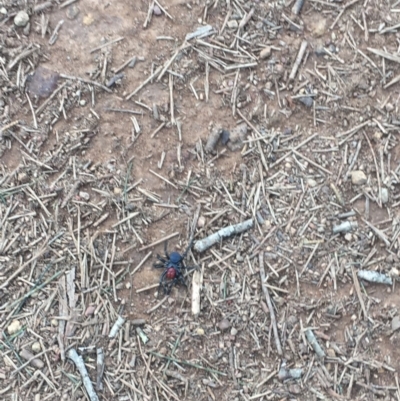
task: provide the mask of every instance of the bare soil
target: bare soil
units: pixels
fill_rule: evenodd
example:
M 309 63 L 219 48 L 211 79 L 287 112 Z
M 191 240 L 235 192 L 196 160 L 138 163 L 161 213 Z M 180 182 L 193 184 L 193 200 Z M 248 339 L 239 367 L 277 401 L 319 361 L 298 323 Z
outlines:
M 400 339 L 399 334 L 399 151 L 399 9 L 396 2 L 306 0 L 298 15 L 293 14 L 294 1 L 195 0 L 129 1 L 82 0 L 65 2 L 3 1 L 0 8 L 0 119 L 0 382 L 0 393 L 4 400 L 214 400 L 399 400 Z M 164 238 L 179 233 L 168 241 L 168 251 L 185 252 L 193 229 L 195 242 L 223 228 L 249 219 L 254 221 L 253 229 L 220 241 L 201 254 L 191 249 L 185 264 L 201 272 L 200 314 L 193 315 L 192 284 L 195 270 L 185 270 L 187 287 L 176 285 L 168 295 L 157 286 L 163 270 L 152 267 L 157 254 L 164 255 Z M 205 150 L 210 133 L 219 128 L 231 133 L 227 145 L 219 141 L 210 153 Z M 94 387 L 88 391 L 69 351 L 80 354 Z M 390 285 L 369 282 L 357 276 L 361 270 L 379 273 Z M 203 37 L 185 40 L 187 34 L 210 24 L 212 31 Z M 16 27 L 14 17 L 20 10 L 29 14 L 29 25 Z M 234 130 L 245 122 L 247 135 L 234 143 Z M 352 230 L 335 234 L 333 228 L 346 221 L 353 223 Z M 125 320 L 113 339 L 108 336 L 119 316 Z M 98 365 L 98 350 L 104 350 L 104 365 Z M 323 353 L 306 338 L 311 332 Z M 298 57 L 303 40 L 308 43 L 305 52 Z M 120 67 L 135 56 L 136 64 Z M 261 284 L 260 271 L 265 270 L 266 282 Z M 293 79 L 289 78 L 294 65 L 298 67 Z M 164 66 L 163 75 L 153 73 Z M 62 20 L 56 37 L 52 34 Z

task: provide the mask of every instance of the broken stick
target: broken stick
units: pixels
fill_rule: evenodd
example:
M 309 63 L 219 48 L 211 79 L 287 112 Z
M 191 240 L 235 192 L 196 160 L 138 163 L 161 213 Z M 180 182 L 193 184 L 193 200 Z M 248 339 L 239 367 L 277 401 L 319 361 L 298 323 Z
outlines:
M 83 359 L 77 352 L 75 349 L 71 348 L 68 352 L 67 355 L 74 363 L 79 371 L 80 374 L 82 378 L 82 381 L 89 397 L 90 401 L 99 401 L 99 399 L 94 389 L 90 378 L 85 365 Z
M 250 219 L 235 225 L 231 225 L 220 230 L 203 239 L 196 242 L 193 248 L 198 252 L 202 252 L 214 245 L 224 238 L 226 238 L 234 234 L 238 234 L 243 232 L 253 227 L 253 221 L 254 220 Z

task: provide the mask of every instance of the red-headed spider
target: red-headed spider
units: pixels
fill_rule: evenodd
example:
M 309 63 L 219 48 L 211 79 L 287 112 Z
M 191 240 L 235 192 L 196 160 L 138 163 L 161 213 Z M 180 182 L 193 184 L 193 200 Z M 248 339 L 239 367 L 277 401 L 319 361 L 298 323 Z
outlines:
M 157 259 L 161 262 L 157 262 L 152 265 L 156 268 L 163 268 L 164 270 L 161 276 L 160 280 L 160 284 L 159 288 L 163 288 L 165 294 L 169 294 L 173 286 L 178 282 L 187 287 L 185 280 L 184 281 L 183 271 L 188 269 L 184 263 L 184 259 L 186 258 L 187 254 L 191 247 L 193 240 L 192 240 L 185 251 L 182 255 L 177 252 L 172 252 L 169 254 L 167 250 L 167 241 L 164 245 L 165 258 L 157 254 Z

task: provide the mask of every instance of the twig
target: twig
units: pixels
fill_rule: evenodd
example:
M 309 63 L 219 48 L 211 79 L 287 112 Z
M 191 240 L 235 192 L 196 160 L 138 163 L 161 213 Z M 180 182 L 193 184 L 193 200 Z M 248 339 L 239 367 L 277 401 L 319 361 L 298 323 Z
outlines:
M 227 376 L 227 374 L 214 369 L 212 369 L 195 364 L 185 361 L 179 360 L 175 358 L 167 356 L 151 351 L 150 354 L 151 354 L 159 358 L 168 360 L 174 362 L 178 364 L 185 365 L 199 369 L 207 371 L 207 372 L 217 374 L 223 376 Z
M 147 249 L 157 245 L 166 241 L 180 234 L 180 232 L 176 232 L 172 234 L 171 234 L 156 241 L 139 249 L 138 252 L 140 252 Z M 121 253 L 124 253 L 136 246 L 134 245 L 130 247 L 129 247 Z
M 267 286 L 265 285 L 266 280 L 264 264 L 264 259 L 263 252 L 259 252 L 259 265 L 261 281 L 262 289 L 264 293 L 268 307 L 269 312 L 274 334 L 275 342 L 278 354 L 282 356 L 283 354 L 280 341 L 279 336 L 276 320 L 275 313 L 271 300 Z
M 83 78 L 79 77 L 66 75 L 64 74 L 60 74 L 60 77 L 64 79 L 75 80 L 76 80 L 92 85 L 96 86 L 100 88 L 109 93 L 112 93 L 112 90 L 111 90 L 105 86 L 97 82 Z
M 124 39 L 124 37 L 120 37 L 113 40 L 103 44 L 97 47 L 90 50 L 90 53 L 92 53 L 98 50 L 102 49 L 102 48 L 107 46 L 118 42 Z
M 125 318 L 118 316 L 117 320 L 116 321 L 111 329 L 108 337 L 111 338 L 115 338 L 118 333 L 118 332 L 121 328 L 125 322 Z
M 253 227 L 254 221 L 250 219 L 235 225 L 231 225 L 220 230 L 203 239 L 196 242 L 193 248 L 198 252 L 203 252 L 210 247 L 217 243 L 224 238 L 226 238 L 234 234 L 238 234 L 243 232 Z
M 82 378 L 83 383 L 89 397 L 91 401 L 99 401 L 99 399 L 94 389 L 88 373 L 82 357 L 78 355 L 78 354 L 75 349 L 72 348 L 68 351 L 67 355 L 74 363 L 78 370 Z
M 369 318 L 368 317 L 364 301 L 362 297 L 361 289 L 360 286 L 357 275 L 353 267 L 351 267 L 353 279 L 354 287 L 356 291 L 364 316 L 365 319 Z
M 126 97 L 125 99 L 128 100 L 136 94 L 145 86 L 151 81 L 153 80 L 155 76 L 159 74 L 159 73 L 162 69 L 162 66 L 159 66 L 153 74 L 152 74 L 141 84 L 132 92 L 127 96 Z
M 294 64 L 291 72 L 289 76 L 289 80 L 294 80 L 295 77 L 298 69 L 300 65 L 306 50 L 307 46 L 308 46 L 308 42 L 304 40 L 301 44 L 299 51 Z
M 53 45 L 56 41 L 58 37 L 58 33 L 64 23 L 64 20 L 60 20 L 56 26 L 50 38 L 48 43 L 51 45 Z
M 308 341 L 316 353 L 318 357 L 323 358 L 326 356 L 326 355 L 323 349 L 322 349 L 315 336 L 311 329 L 306 329 L 305 331 L 305 335 Z

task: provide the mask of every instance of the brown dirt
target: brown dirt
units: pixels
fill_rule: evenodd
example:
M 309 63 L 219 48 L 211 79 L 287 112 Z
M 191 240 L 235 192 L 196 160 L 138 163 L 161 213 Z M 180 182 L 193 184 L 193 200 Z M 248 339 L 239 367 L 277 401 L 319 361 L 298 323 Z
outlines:
M 30 43 L 41 48 L 35 55 L 15 66 L 2 81 L 2 97 L 10 112 L 2 116 L 2 125 L 19 120 L 13 132 L 31 151 L 31 159 L 24 155 L 29 151 L 12 137 L 1 136 L 0 182 L 19 166 L 17 177 L 9 177 L 0 192 L 0 285 L 27 261 L 25 271 L 0 290 L 3 357 L 0 361 L 0 376 L 7 399 L 86 399 L 77 369 L 67 360 L 61 362 L 58 329 L 62 316 L 62 299 L 54 281 L 33 295 L 16 313 L 8 305 L 26 294 L 43 273 L 46 279 L 59 270 L 75 270 L 76 310 L 68 309 L 67 318 L 78 316 L 73 337 L 63 337 L 64 348 L 94 345 L 105 349 L 104 392 L 97 391 L 101 400 L 174 399 L 158 382 L 163 382 L 183 400 L 236 400 L 397 399 L 395 375 L 400 369 L 399 333 L 391 331 L 391 322 L 400 310 L 398 288 L 361 282 L 361 292 L 369 317 L 363 316 L 350 269 L 360 269 L 373 248 L 377 249 L 366 268 L 388 274 L 398 267 L 398 240 L 390 248 L 366 226 L 361 216 L 384 232 L 391 242 L 399 226 L 398 180 L 396 171 L 400 149 L 397 141 L 398 83 L 386 89 L 381 81 L 382 59 L 371 53 L 368 48 L 397 52 L 398 33 L 369 33 L 368 43 L 358 23 L 365 12 L 368 28 L 375 31 L 384 19 L 389 26 L 399 22 L 387 3 L 367 1 L 348 8 L 334 28 L 329 30 L 343 3 L 307 1 L 299 18 L 290 13 L 291 6 L 266 2 L 165 0 L 161 3 L 172 17 L 154 15 L 147 29 L 142 28 L 148 12 L 148 1 L 81 0 L 63 9 L 54 4 L 42 14 L 50 23 L 44 39 L 41 35 L 41 14 L 31 14 L 35 3 L 28 1 L 31 27 L 25 34 L 6 17 L 0 25 L 5 65 Z M 225 28 L 224 39 L 214 35 L 212 45 L 226 46 L 226 54 L 202 46 L 201 50 L 230 64 L 243 64 L 245 51 L 258 58 L 262 46 L 273 46 L 272 55 L 253 68 L 242 68 L 238 77 L 238 95 L 235 107 L 266 137 L 260 142 L 268 168 L 266 172 L 257 146 L 247 155 L 218 144 L 215 160 L 209 163 L 213 155 L 200 156 L 199 143 L 205 144 L 212 126 L 218 125 L 232 131 L 241 117 L 232 113 L 231 92 L 237 70 L 223 74 L 210 65 L 210 100 L 205 102 L 205 63 L 193 48 L 184 49 L 170 67 L 174 75 L 174 115 L 182 124 L 182 140 L 179 144 L 177 125 L 167 124 L 154 139 L 150 136 L 160 124 L 143 105 L 156 106 L 167 123 L 170 119 L 169 73 L 149 84 L 127 102 L 126 97 L 151 74 L 152 68 L 164 65 L 184 41 L 185 35 L 201 25 L 206 5 L 207 23 L 221 30 L 227 11 L 226 4 L 232 4 L 232 12 L 256 10 L 243 32 L 249 33 L 240 43 L 240 58 L 229 47 L 237 31 Z M 200 316 L 191 316 L 191 275 L 187 278 L 188 290 L 178 285 L 159 307 L 148 314 L 163 298 L 156 288 L 140 293 L 135 291 L 157 283 L 162 271 L 153 268 L 156 253 L 163 253 L 163 244 L 144 251 L 137 250 L 176 231 L 181 235 L 169 241 L 169 248 L 184 252 L 194 212 L 199 203 L 206 223 L 226 207 L 229 211 L 198 237 L 253 216 L 253 207 L 268 221 L 247 233 L 213 247 L 222 259 L 234 250 L 238 252 L 227 261 L 209 265 L 218 260 L 212 252 L 190 254 L 189 265 L 199 265 L 203 272 Z M 58 84 L 68 83 L 38 118 L 36 131 L 23 85 L 17 86 L 17 74 L 30 75 L 39 65 L 61 74 L 89 79 L 104 85 L 119 66 L 134 55 L 141 58 L 133 68 L 123 68 L 124 77 L 107 92 L 84 83 L 60 78 Z M 284 355 L 277 355 L 269 314 L 260 305 L 265 298 L 261 289 L 257 254 L 253 259 L 254 247 L 275 227 L 277 232 L 263 245 L 267 273 Z M 12 373 L 25 362 L 17 355 L 40 338 L 47 351 L 43 372 L 50 380 L 52 387 L 40 375 L 24 386 L 38 368 L 24 367 L 18 375 Z M 124 326 L 116 340 L 108 341 L 107 334 L 120 313 L 128 320 L 146 319 L 143 329 L 151 341 L 143 346 L 133 326 Z M 384 147 L 384 169 L 389 181 L 379 183 L 390 190 L 390 202 L 381 208 L 373 199 L 379 195 L 374 159 L 364 133 L 370 138 L 381 175 L 380 149 Z M 332 238 L 332 226 L 341 222 L 335 215 L 355 209 L 359 228 L 349 235 Z M 353 170 L 364 170 L 370 180 L 363 186 L 355 186 L 346 174 L 350 156 L 361 139 L 363 145 Z M 164 374 L 165 361 L 149 353 L 169 354 L 179 338 L 174 357 L 209 369 L 170 363 L 169 370 L 184 377 L 184 381 Z M 315 132 L 319 136 L 298 151 L 333 174 L 328 175 L 293 153 L 274 167 L 272 163 Z M 306 79 L 315 95 L 316 115 L 292 96 Z M 342 144 L 342 134 L 366 119 L 385 124 L 391 136 L 376 137 L 380 126 L 366 126 Z M 305 340 L 303 328 L 311 328 L 330 358 L 320 361 Z M 276 374 L 263 381 L 286 361 L 289 368 L 303 368 L 302 379 L 280 380 Z M 310 43 L 293 85 L 286 82 L 303 39 Z M 46 203 L 50 216 L 25 188 L 11 196 L 12 188 L 27 182 L 19 177 L 25 171 L 37 196 Z M 49 241 L 59 231 L 65 232 L 37 261 L 29 262 L 44 241 L 46 229 Z M 386 84 L 400 73 L 397 63 L 385 60 Z M 91 318 L 83 314 L 91 303 L 99 308 L 95 316 L 104 323 L 85 325 Z M 92 381 L 96 382 L 96 356 L 92 354 L 84 357 Z M 168 209 L 148 200 L 138 188 L 159 195 L 160 203 L 180 206 Z M 134 210 L 140 212 L 130 226 L 112 227 Z M 13 318 L 27 326 L 13 337 L 7 330 Z M 296 210 L 304 186 L 311 177 L 317 182 Z M 58 21 L 65 20 L 54 46 L 47 43 Z M 114 274 L 128 267 L 129 272 L 120 280 L 101 270 L 105 262 Z M 24 8 L 23 2 L 8 2 L 4 5 L 10 15 Z M 133 144 L 132 116 L 136 117 L 142 131 Z M 347 204 L 341 208 L 330 184 L 335 183 Z M 351 41 L 378 66 L 379 71 L 352 48 Z M 315 49 L 324 44 L 334 55 L 316 56 Z M 151 249 L 152 255 L 134 275 L 129 274 Z M 302 32 L 290 27 L 282 12 L 304 28 Z M 93 48 L 119 37 L 125 39 L 91 53 Z M 368 215 L 365 209 L 365 194 L 355 199 L 362 190 L 371 195 Z M 319 282 L 329 263 L 334 263 L 335 278 L 329 273 Z M 111 112 L 106 108 L 137 110 L 143 114 Z M 67 200 L 67 196 L 78 176 L 82 184 Z M 283 25 L 281 30 L 268 30 L 268 21 Z M 271 133 L 281 140 L 271 152 Z M 174 187 L 150 173 L 150 169 L 171 181 Z M 89 143 L 67 150 L 82 139 L 85 134 Z M 35 109 L 45 101 L 30 95 Z M 74 6 L 80 12 L 73 20 L 67 17 Z M 279 98 L 267 96 L 268 91 L 275 91 L 280 84 Z M 219 329 L 223 318 L 230 321 L 228 330 Z M 86 204 L 79 191 L 88 192 L 91 204 Z M 110 215 L 98 226 L 93 225 L 105 212 Z M 316 214 L 300 237 L 299 233 L 312 214 Z M 125 195 L 125 190 L 141 179 L 140 184 Z M 319 240 L 320 246 L 310 261 L 309 256 Z M 102 81 L 103 61 L 107 59 L 106 74 Z M 242 164 L 248 169 L 243 186 Z M 285 230 L 293 212 L 292 230 Z M 165 151 L 163 168 L 156 167 Z M 249 138 L 258 138 L 249 126 Z M 393 108 L 379 106 L 386 100 Z M 210 368 L 222 372 L 224 376 L 210 372 Z M 77 227 L 81 225 L 78 249 Z M 128 365 L 135 354 L 136 365 Z M 259 190 L 258 200 L 250 199 Z M 236 208 L 227 205 L 233 198 Z M 82 278 L 82 265 L 88 271 Z

